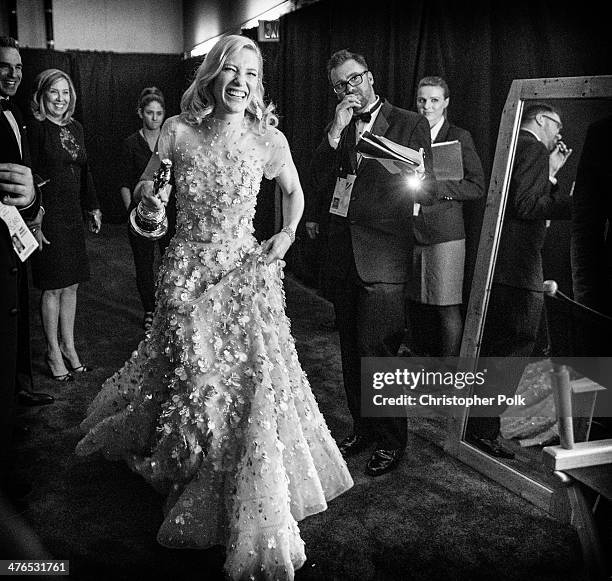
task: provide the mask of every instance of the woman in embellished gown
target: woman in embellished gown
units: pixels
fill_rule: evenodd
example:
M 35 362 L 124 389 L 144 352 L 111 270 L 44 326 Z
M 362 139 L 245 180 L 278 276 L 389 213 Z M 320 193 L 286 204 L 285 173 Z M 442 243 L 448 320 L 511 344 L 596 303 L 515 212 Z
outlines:
M 159 158 L 172 161 L 176 187 L 177 231 L 166 252 L 160 269 L 156 308 L 152 328 L 124 366 L 106 382 L 90 406 L 82 426 L 86 434 L 76 448 L 81 456 L 100 450 L 109 458 L 121 458 L 167 496 L 166 515 L 157 539 L 165 547 L 205 548 L 221 544 L 227 549 L 225 571 L 230 579 L 290 580 L 306 558 L 296 521 L 326 509 L 327 502 L 353 486 L 352 479 L 322 416 L 299 363 L 284 306 L 281 260 L 290 246 L 303 209 L 303 195 L 285 136 L 277 130 L 273 106 L 263 103 L 262 57 L 254 41 L 234 35 L 222 38 L 208 54 L 181 102 L 182 114 L 165 121 L 159 141 Z M 260 246 L 254 238 L 252 224 L 261 177 L 276 178 L 283 192 L 284 229 Z M 162 204 L 152 193 L 152 181 L 141 184 L 143 201 L 151 207 Z

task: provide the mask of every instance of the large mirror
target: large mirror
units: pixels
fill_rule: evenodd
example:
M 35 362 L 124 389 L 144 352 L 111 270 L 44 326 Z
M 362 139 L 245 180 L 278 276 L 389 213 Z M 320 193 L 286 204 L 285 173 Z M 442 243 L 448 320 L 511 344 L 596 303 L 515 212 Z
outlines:
M 547 123 L 562 122 L 562 140 L 573 152 L 556 176 L 560 194 L 571 195 L 588 126 L 593 122 L 612 115 L 612 76 L 517 80 L 513 82 L 502 114 L 471 293 L 467 311 L 461 353 L 467 360 L 478 361 L 484 332 L 494 316 L 487 313 L 496 267 L 509 260 L 507 256 L 498 256 L 502 229 L 511 212 L 506 213 L 506 204 L 524 115 L 536 101 L 547 103 L 560 113 L 560 118 L 553 114 Z M 470 414 L 469 408 L 453 420 L 445 446 L 448 452 L 540 507 L 554 514 L 558 513 L 558 480 L 541 462 L 542 446 L 554 439 L 554 432 L 539 409 L 536 416 L 517 422 L 502 414 L 500 421 L 502 435 L 512 458 L 488 453 L 474 444 L 469 436 Z M 572 294 L 572 279 L 570 261 L 570 220 L 552 220 L 548 223 L 542 252 L 544 279 L 554 279 L 566 294 Z M 541 325 L 534 354 L 539 360 L 530 362 L 526 369 L 520 368 L 518 390 L 541 391 L 541 406 L 552 409 L 552 396 L 549 377 L 550 362 L 546 360 L 547 348 L 546 325 Z

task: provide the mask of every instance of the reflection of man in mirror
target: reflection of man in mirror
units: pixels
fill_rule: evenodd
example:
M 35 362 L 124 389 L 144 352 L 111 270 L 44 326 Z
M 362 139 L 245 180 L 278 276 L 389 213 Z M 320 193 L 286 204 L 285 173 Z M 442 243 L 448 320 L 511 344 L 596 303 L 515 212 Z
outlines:
M 499 381 L 489 375 L 489 386 L 498 393 L 513 394 L 520 381 L 524 365 L 518 358 L 531 356 L 535 346 L 543 309 L 543 291 L 542 250 L 545 238 L 547 219 L 570 219 L 570 197 L 559 192 L 556 176 L 572 152 L 561 140 L 562 121 L 559 112 L 548 104 L 535 102 L 525 107 L 520 128 L 493 280 L 480 353 L 480 357 L 506 357 L 500 369 Z M 509 458 L 514 454 L 505 448 L 499 440 L 500 417 L 472 418 L 468 421 L 467 438 L 478 447 L 495 456 Z

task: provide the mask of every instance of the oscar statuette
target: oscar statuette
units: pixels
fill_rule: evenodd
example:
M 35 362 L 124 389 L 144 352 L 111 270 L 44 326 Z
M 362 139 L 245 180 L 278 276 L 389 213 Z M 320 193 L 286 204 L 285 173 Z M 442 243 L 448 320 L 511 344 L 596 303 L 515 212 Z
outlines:
M 140 201 L 137 207 L 132 210 L 129 220 L 132 230 L 139 235 L 152 240 L 160 239 L 168 231 L 168 221 L 164 205 L 158 210 L 150 210 Z M 153 181 L 153 190 L 155 195 L 159 197 L 162 189 L 169 183 L 171 172 L 172 162 L 167 159 L 163 159 L 159 168 L 155 173 Z

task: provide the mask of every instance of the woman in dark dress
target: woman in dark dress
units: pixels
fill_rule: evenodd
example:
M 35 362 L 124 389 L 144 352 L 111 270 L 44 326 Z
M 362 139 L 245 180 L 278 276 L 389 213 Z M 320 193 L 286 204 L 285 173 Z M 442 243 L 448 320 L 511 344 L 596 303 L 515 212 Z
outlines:
M 153 152 L 157 151 L 157 143 L 165 115 L 165 104 L 162 92 L 157 87 L 147 87 L 141 91 L 136 112 L 142 121 L 142 127 L 125 139 L 122 146 L 121 165 L 121 196 L 129 217 L 131 211 L 139 201 L 134 196 L 135 187 L 144 171 Z M 135 233 L 128 227 L 128 233 L 134 259 L 137 287 L 144 310 L 143 326 L 146 331 L 151 327 L 155 305 L 155 274 L 154 270 L 155 248 L 159 243 L 160 255 L 164 252 L 174 233 L 175 214 L 173 195 L 167 208 L 169 224 L 168 232 L 158 241 L 145 238 Z
M 41 297 L 41 317 L 47 344 L 46 362 L 52 377 L 59 381 L 72 381 L 74 377 L 71 372 L 80 373 L 90 370 L 80 360 L 74 345 L 74 325 L 78 284 L 91 278 L 85 242 L 83 210 L 87 211 L 90 231 L 98 233 L 101 225 L 101 212 L 91 176 L 88 170 L 82 125 L 72 118 L 76 99 L 73 83 L 67 74 L 57 69 L 47 69 L 37 76 L 31 106 L 34 117 L 28 128 L 32 157 L 32 170 L 48 181 L 43 190 L 43 204 L 45 208 L 43 250 L 32 258 L 33 284 L 43 291 Z

